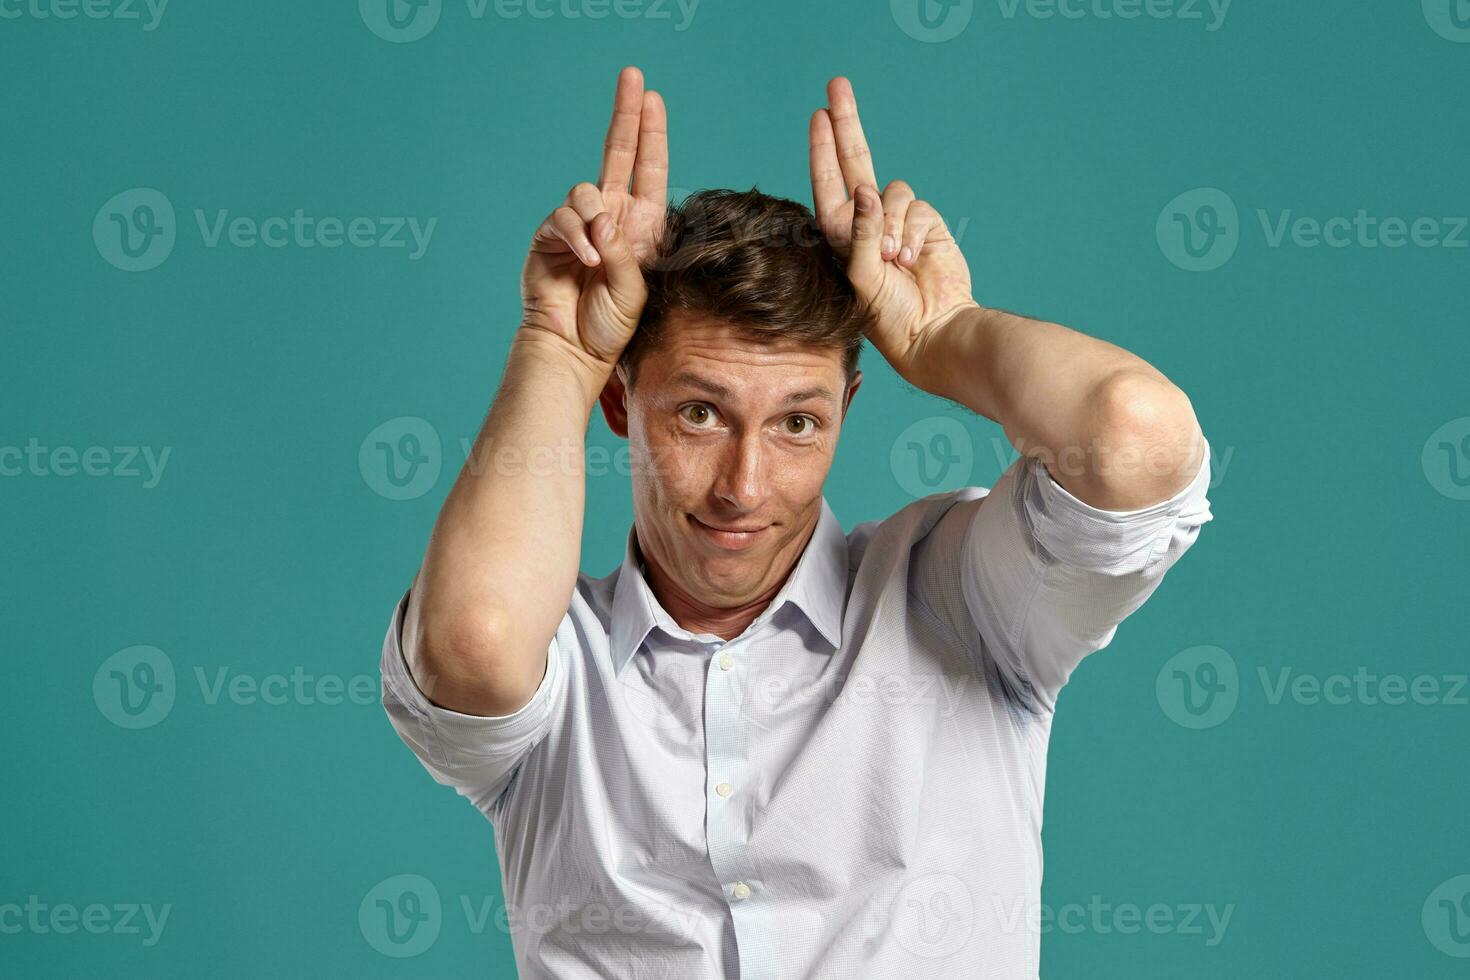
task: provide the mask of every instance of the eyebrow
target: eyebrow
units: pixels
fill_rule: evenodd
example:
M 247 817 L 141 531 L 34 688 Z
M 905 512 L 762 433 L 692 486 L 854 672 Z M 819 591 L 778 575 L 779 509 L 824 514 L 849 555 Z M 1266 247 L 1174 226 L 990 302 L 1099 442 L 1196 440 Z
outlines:
M 668 382 L 670 386 L 683 385 L 693 387 L 719 398 L 729 399 L 733 396 L 730 389 L 716 382 L 687 371 L 681 371 L 672 376 Z M 835 395 L 825 385 L 799 390 L 788 394 L 784 400 L 784 404 L 790 405 L 817 398 L 835 402 Z

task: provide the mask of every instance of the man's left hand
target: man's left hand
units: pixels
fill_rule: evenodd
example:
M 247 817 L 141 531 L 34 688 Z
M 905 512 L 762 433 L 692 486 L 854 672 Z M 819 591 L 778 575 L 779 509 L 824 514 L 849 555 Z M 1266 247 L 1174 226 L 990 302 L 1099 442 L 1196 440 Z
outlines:
M 901 376 L 922 388 L 924 343 L 944 324 L 965 308 L 976 309 L 967 263 L 940 214 L 901 180 L 890 181 L 880 196 L 871 153 L 862 129 L 851 84 L 839 76 L 828 83 L 828 107 L 814 112 L 810 125 L 810 165 L 815 211 L 820 229 L 839 256 L 847 260 L 849 276 L 859 296 L 869 304 L 875 318 L 867 336 Z

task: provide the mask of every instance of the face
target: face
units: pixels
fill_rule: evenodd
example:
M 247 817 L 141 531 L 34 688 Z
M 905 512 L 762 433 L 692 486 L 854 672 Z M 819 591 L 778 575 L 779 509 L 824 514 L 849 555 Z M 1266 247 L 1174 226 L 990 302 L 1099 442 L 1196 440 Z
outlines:
M 775 344 L 747 339 L 719 321 L 675 313 L 658 346 L 641 354 L 631 392 L 624 387 L 621 374 L 602 399 L 611 428 L 628 438 L 633 470 L 635 525 L 639 546 L 691 601 L 716 608 L 739 606 L 776 590 L 796 563 L 820 515 L 822 487 L 833 460 L 841 422 L 862 375 L 845 384 L 841 351 L 788 342 Z

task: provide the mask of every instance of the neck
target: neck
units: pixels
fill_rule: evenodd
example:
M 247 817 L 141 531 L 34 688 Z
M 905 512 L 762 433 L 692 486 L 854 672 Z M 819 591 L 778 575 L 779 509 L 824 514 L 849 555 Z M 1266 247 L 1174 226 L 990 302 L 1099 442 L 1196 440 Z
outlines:
M 656 599 L 680 627 L 692 633 L 706 633 L 716 635 L 727 641 L 739 636 L 766 608 L 785 583 L 796 566 L 794 561 L 784 575 L 768 589 L 746 602 L 730 607 L 718 607 L 703 603 L 683 589 L 665 571 L 654 558 L 639 547 L 638 552 L 644 561 L 646 578 Z

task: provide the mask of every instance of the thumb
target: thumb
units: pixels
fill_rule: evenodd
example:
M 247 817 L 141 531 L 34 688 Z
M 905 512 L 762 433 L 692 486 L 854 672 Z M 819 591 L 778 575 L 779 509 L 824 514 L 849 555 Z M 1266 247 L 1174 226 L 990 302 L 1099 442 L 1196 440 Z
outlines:
M 854 213 L 848 275 L 855 285 L 875 283 L 881 276 L 883 264 L 881 253 L 881 237 L 883 229 L 883 213 L 881 199 L 875 187 L 862 183 L 853 190 Z
M 610 213 L 604 211 L 596 215 L 590 225 L 592 241 L 602 259 L 603 267 L 611 293 L 619 302 L 631 308 L 641 309 L 647 294 L 647 287 L 642 270 L 625 236 L 617 226 Z

